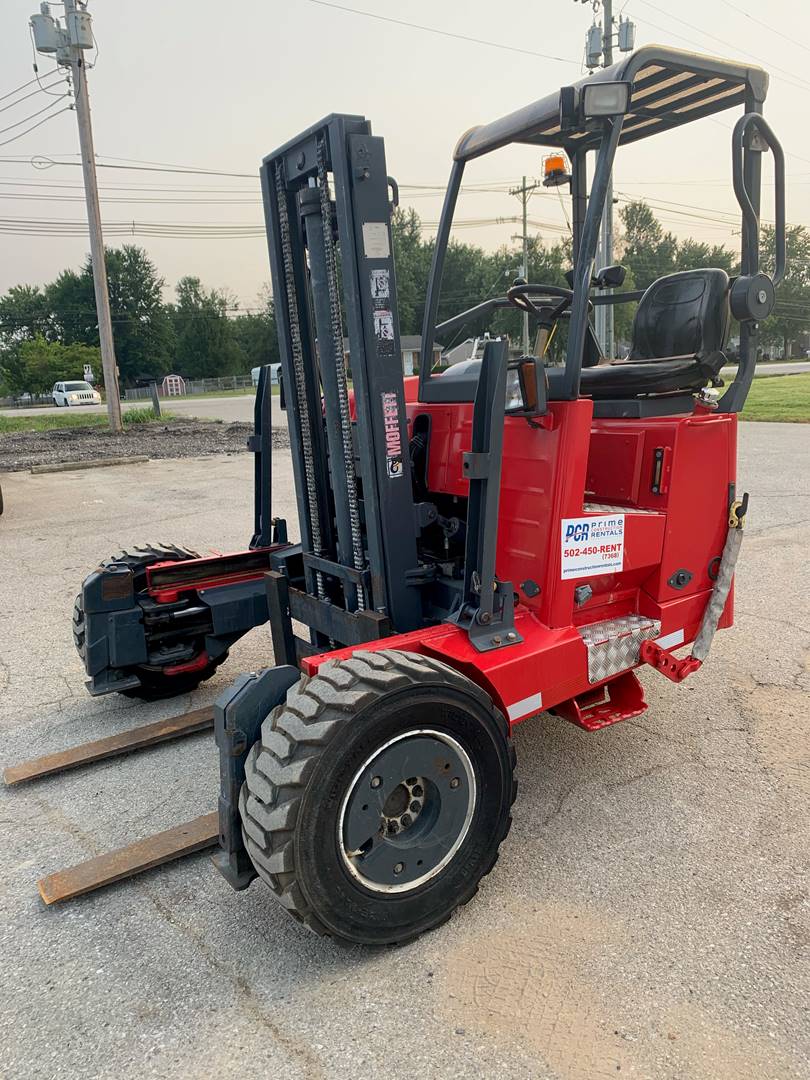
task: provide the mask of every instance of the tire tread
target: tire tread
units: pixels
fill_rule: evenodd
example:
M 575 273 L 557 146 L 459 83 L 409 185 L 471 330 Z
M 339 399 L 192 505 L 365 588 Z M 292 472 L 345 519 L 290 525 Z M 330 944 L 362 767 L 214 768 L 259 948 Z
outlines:
M 248 753 L 245 766 L 246 775 L 239 801 L 245 847 L 259 875 L 287 911 L 316 934 L 341 940 L 318 919 L 296 876 L 294 853 L 294 832 L 299 810 L 312 770 L 356 710 L 394 690 L 437 680 L 475 697 L 490 709 L 508 748 L 510 767 L 515 768 L 515 751 L 509 735 L 509 725 L 483 689 L 441 661 L 419 654 L 394 650 L 358 651 L 348 659 L 325 662 L 314 677 L 305 677 L 288 692 L 286 701 L 272 710 L 262 725 L 261 736 Z M 497 860 L 498 850 L 511 827 L 511 813 L 506 814 L 492 858 L 481 877 L 489 873 Z M 509 806 L 515 801 L 518 786 L 513 777 Z M 465 903 L 477 892 L 477 886 L 457 907 Z M 450 917 L 452 908 L 435 926 Z

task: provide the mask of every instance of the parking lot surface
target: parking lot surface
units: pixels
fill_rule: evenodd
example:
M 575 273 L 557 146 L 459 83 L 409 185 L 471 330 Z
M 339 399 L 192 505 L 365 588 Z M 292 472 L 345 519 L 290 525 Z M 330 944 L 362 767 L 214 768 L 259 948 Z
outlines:
M 810 428 L 800 425 L 741 425 L 740 484 L 752 497 L 737 581 L 736 627 L 718 635 L 707 665 L 679 687 L 649 670 L 641 673 L 650 706 L 645 715 L 591 735 L 546 714 L 517 727 L 519 785 L 514 824 L 497 865 L 474 900 L 440 929 L 399 950 L 342 949 L 303 930 L 275 904 L 261 882 L 234 894 L 203 853 L 63 906 L 43 907 L 34 882 L 53 870 L 215 808 L 218 765 L 211 736 L 201 735 L 2 793 L 3 844 L 0 1075 L 15 1078 L 153 1077 L 406 1078 L 507 1077 L 576 1080 L 615 1076 L 680 1080 L 774 1080 L 810 1076 L 808 855 L 810 648 L 810 490 L 807 477 Z M 269 634 L 263 627 L 242 640 L 215 678 L 191 696 L 155 704 L 88 696 L 71 638 L 70 613 L 77 586 L 90 567 L 122 546 L 157 540 L 225 551 L 243 548 L 252 529 L 252 460 L 247 454 L 41 476 L 3 475 L 6 514 L 0 519 L 0 762 L 10 764 L 206 704 L 239 673 L 271 662 Z M 295 521 L 288 456 L 277 454 L 275 512 Z

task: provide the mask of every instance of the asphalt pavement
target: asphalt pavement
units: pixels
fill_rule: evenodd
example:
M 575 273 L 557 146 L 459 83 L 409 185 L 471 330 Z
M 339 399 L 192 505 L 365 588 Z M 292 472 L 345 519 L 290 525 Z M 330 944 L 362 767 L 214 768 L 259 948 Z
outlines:
M 761 423 L 740 425 L 740 486 L 752 495 L 737 581 L 736 626 L 719 634 L 707 664 L 680 687 L 649 670 L 642 673 L 650 708 L 643 716 L 590 735 L 548 715 L 522 723 L 516 733 L 520 785 L 511 834 L 477 897 L 444 926 L 407 947 L 384 951 L 337 947 L 293 923 L 259 883 L 234 894 L 202 854 L 65 905 L 44 908 L 34 882 L 53 870 L 214 808 L 218 765 L 210 736 L 202 735 L 2 793 L 3 846 L 0 1007 L 0 1075 L 12 1078 L 322 1078 L 532 1078 L 574 1080 L 619 1076 L 655 1080 L 781 1080 L 810 1077 L 808 854 L 810 771 L 806 717 L 810 679 L 810 490 L 807 479 L 810 427 Z M 4 474 L 5 515 L 0 519 L 0 763 L 9 764 L 209 703 L 239 673 L 271 662 L 269 633 L 262 627 L 243 639 L 216 677 L 191 696 L 156 704 L 87 696 L 69 628 L 73 597 L 84 573 L 121 546 L 154 539 L 220 550 L 243 549 L 252 529 L 252 460 L 244 456 L 171 461 L 61 475 Z M 275 512 L 295 521 L 288 455 L 279 453 L 274 466 Z
M 160 399 L 162 410 L 180 416 L 188 416 L 206 419 L 220 419 L 224 421 L 253 421 L 254 393 L 221 396 Z M 43 406 L 28 408 L 8 408 L 0 409 L 0 415 L 11 417 L 49 415 L 66 412 L 64 409 L 58 410 L 51 406 Z M 79 406 L 70 409 L 71 415 L 97 414 L 106 415 L 106 404 Z M 122 401 L 122 410 L 150 407 L 151 401 L 137 400 L 139 401 Z

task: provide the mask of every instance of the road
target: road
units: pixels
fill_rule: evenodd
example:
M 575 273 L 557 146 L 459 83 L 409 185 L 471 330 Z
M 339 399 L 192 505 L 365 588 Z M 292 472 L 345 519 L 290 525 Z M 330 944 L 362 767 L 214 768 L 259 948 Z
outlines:
M 162 408 L 178 415 L 228 421 L 253 421 L 253 394 L 217 397 L 175 398 L 162 400 Z M 810 372 L 810 360 L 782 364 L 760 365 L 757 377 L 769 377 Z M 0 409 L 0 415 L 11 416 L 52 414 L 55 409 L 46 406 L 28 409 Z M 82 412 L 103 414 L 107 410 L 102 406 L 81 406 Z M 122 402 L 123 409 L 148 406 L 149 401 Z M 732 378 L 737 368 L 733 368 L 722 368 L 723 377 Z M 273 399 L 275 408 L 278 399 Z
M 17 1080 L 176 1080 L 207 1075 L 229 1080 L 328 1080 L 332 1078 L 578 1080 L 617 1076 L 648 1080 L 794 1080 L 810 1076 L 807 841 L 810 789 L 806 720 L 810 678 L 810 497 L 805 466 L 810 432 L 803 425 L 741 424 L 741 486 L 751 492 L 749 523 L 738 573 L 735 628 L 719 634 L 707 665 L 679 687 L 651 671 L 642 672 L 650 707 L 643 716 L 591 735 L 548 715 L 525 722 L 516 731 L 520 786 L 512 831 L 477 897 L 444 926 L 405 948 L 388 951 L 338 948 L 291 921 L 259 883 L 234 894 L 202 854 L 62 907 L 43 908 L 34 883 L 42 874 L 211 809 L 216 803 L 217 761 L 211 737 L 202 735 L 0 794 L 4 830 L 0 1072 Z M 0 762 L 8 764 L 207 704 L 239 673 L 270 662 L 270 637 L 265 627 L 244 638 L 215 678 L 189 697 L 153 704 L 87 695 L 71 639 L 70 614 L 77 585 L 87 571 L 120 546 L 154 539 L 223 550 L 242 548 L 252 529 L 252 459 L 246 454 L 53 475 L 4 474 L 5 513 L 0 524 Z M 288 456 L 277 455 L 274 512 L 295 520 Z
M 226 421 L 252 421 L 253 415 L 254 398 L 253 394 L 216 397 L 182 398 L 161 399 L 161 406 L 164 411 L 183 416 L 192 416 L 208 419 L 220 419 Z M 22 409 L 8 408 L 0 409 L 0 415 L 15 417 L 31 415 L 53 415 L 58 411 L 49 406 Z M 102 415 L 106 414 L 106 407 L 102 405 L 90 405 L 70 409 L 71 415 L 93 413 Z M 122 401 L 122 409 L 149 407 L 150 401 Z

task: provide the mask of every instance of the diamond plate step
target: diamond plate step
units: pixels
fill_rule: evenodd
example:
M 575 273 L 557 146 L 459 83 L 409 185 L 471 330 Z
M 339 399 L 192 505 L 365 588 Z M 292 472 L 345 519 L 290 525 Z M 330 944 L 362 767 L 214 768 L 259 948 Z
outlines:
M 644 640 L 653 639 L 660 635 L 661 621 L 635 614 L 620 618 L 606 620 L 582 626 L 577 628 L 586 646 L 588 654 L 588 674 L 590 683 L 596 683 L 638 665 L 641 644 Z

